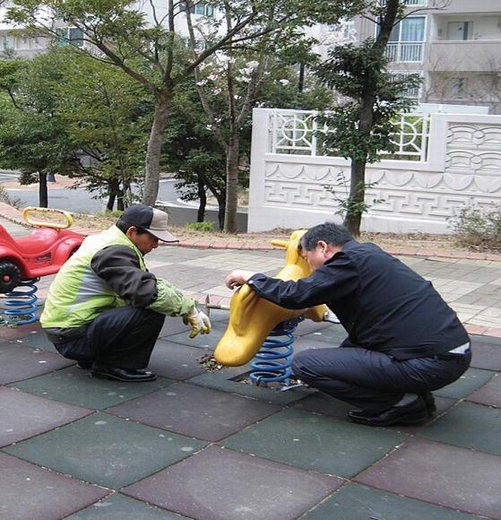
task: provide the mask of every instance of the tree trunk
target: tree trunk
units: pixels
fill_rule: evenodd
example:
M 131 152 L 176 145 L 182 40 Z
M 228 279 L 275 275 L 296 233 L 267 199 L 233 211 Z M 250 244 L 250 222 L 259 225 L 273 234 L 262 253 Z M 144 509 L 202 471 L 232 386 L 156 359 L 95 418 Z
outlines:
M 160 170 L 160 163 L 164 132 L 169 113 L 172 91 L 171 89 L 166 89 L 159 94 L 155 101 L 155 107 L 153 121 L 147 148 L 145 180 L 143 198 L 143 203 L 152 206 L 156 203 L 159 188 Z
M 226 171 L 226 200 L 225 207 L 224 230 L 229 233 L 237 233 L 237 221 L 236 219 L 238 207 L 239 175 L 239 139 L 238 135 L 234 135 L 230 140 L 227 152 Z
M 360 228 L 363 210 L 361 208 L 363 207 L 365 199 L 365 169 L 366 163 L 361 161 L 352 160 L 351 165 L 351 178 L 350 183 L 349 206 L 344 219 L 343 223 L 356 238 L 360 235 Z
M 47 174 L 45 173 L 39 172 L 39 207 L 46 208 L 48 208 L 48 195 L 47 178 Z
M 197 184 L 198 186 L 198 190 L 199 206 L 197 214 L 197 222 L 204 222 L 205 213 L 207 202 L 207 196 L 204 183 L 201 177 L 202 176 L 198 176 L 198 180 Z

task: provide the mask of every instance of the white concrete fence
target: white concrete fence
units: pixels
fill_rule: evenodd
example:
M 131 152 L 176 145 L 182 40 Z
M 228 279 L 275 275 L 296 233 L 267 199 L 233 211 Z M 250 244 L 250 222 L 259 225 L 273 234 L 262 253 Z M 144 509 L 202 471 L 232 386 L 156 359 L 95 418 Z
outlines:
M 362 229 L 368 231 L 406 233 L 416 232 L 439 233 L 451 233 L 448 218 L 455 216 L 461 207 L 474 203 L 480 207 L 493 208 L 501 205 L 501 116 L 481 113 L 478 107 L 423 105 L 415 113 L 402 116 L 399 134 L 394 135 L 399 160 L 384 158 L 379 162 L 367 166 L 365 183 L 373 185 L 367 192 L 366 201 L 369 205 L 375 198 L 383 201 L 372 205 L 363 218 Z M 341 222 L 341 217 L 335 213 L 339 206 L 336 200 L 345 196 L 348 190 L 339 185 L 339 179 L 344 178 L 349 187 L 350 170 L 349 161 L 340 157 L 322 156 L 316 135 L 317 125 L 315 112 L 272 109 L 254 109 L 248 217 L 248 231 L 264 231 L 276 228 L 292 228 L 309 227 L 327 220 Z M 324 187 L 331 186 L 335 189 L 335 196 Z

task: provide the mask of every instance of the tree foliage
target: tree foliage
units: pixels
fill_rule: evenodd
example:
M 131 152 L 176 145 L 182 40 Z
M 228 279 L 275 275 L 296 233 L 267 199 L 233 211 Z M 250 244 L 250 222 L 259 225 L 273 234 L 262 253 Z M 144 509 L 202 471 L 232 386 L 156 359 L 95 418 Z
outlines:
M 406 91 L 419 85 L 421 80 L 418 75 L 414 74 L 398 77 L 387 71 L 388 60 L 384 54 L 392 28 L 405 16 L 405 6 L 402 0 L 388 0 L 384 3 L 372 2 L 372 10 L 369 11 L 378 27 L 377 38 L 370 38 L 358 45 L 350 44 L 336 47 L 330 54 L 328 59 L 317 67 L 316 73 L 321 80 L 338 94 L 338 102 L 320 119 L 333 131 L 321 136 L 326 146 L 340 155 L 351 160 L 350 189 L 344 219 L 344 223 L 354 235 L 359 235 L 362 214 L 366 207 L 365 201 L 365 192 L 367 185 L 365 179 L 366 164 L 378 161 L 380 151 L 392 151 L 391 135 L 394 130 L 392 121 L 395 116 L 403 111 L 408 111 L 416 102 L 406 96 Z

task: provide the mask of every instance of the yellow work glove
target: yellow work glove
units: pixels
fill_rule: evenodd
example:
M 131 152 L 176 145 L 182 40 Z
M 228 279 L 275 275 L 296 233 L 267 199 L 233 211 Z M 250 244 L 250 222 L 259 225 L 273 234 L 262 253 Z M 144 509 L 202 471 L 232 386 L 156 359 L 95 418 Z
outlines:
M 191 327 L 191 331 L 189 335 L 190 338 L 194 338 L 199 334 L 208 334 L 211 330 L 211 325 L 209 317 L 203 312 L 194 307 L 190 313 L 183 316 L 183 322 Z

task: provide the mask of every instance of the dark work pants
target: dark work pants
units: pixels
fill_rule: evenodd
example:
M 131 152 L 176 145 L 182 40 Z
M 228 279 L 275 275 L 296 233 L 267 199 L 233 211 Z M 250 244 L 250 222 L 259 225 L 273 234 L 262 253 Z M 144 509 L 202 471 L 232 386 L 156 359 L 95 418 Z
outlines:
M 159 335 L 165 319 L 165 315 L 146 309 L 127 306 L 109 310 L 96 317 L 86 329 L 84 336 L 59 344 L 55 345 L 59 353 L 65 357 L 79 361 L 92 361 L 105 366 L 129 369 L 141 369 L 147 366 L 156 341 Z
M 360 409 L 376 413 L 386 410 L 394 405 L 407 393 L 417 394 L 438 389 L 458 379 L 467 369 L 471 360 L 471 353 L 452 357 L 448 359 L 437 359 L 433 357 L 412 359 L 399 361 L 386 354 L 355 347 L 337 347 L 339 348 L 312 349 L 298 353 L 294 358 L 292 369 L 295 376 L 310 385 L 338 399 L 351 404 Z

